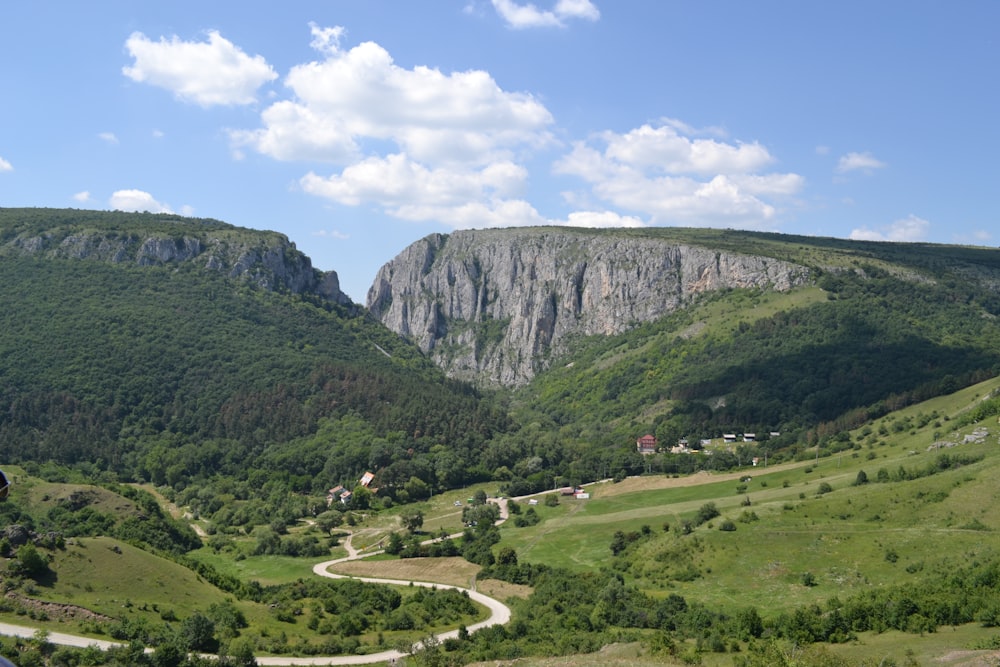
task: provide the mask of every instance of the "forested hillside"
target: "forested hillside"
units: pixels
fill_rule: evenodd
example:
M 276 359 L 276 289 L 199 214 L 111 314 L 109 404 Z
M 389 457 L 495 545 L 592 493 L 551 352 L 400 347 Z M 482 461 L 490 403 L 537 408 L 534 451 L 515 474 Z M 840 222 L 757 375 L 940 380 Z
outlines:
M 0 209 L 0 319 L 0 458 L 16 462 L 57 462 L 181 489 L 221 475 L 243 483 L 241 494 L 278 479 L 283 489 L 316 494 L 338 483 L 353 484 L 366 469 L 377 473 L 382 495 L 404 501 L 476 481 L 496 481 L 519 491 L 642 471 L 686 472 L 699 467 L 734 468 L 748 452 L 722 452 L 710 459 L 635 453 L 635 438 L 652 432 L 665 450 L 684 437 L 695 443 L 727 433 L 760 433 L 755 447 L 773 457 L 794 457 L 810 446 L 834 450 L 843 431 L 897 408 L 968 385 L 1000 372 L 1000 251 L 982 248 L 856 242 L 710 230 L 560 232 L 550 269 L 570 260 L 587 268 L 624 266 L 635 247 L 651 258 L 660 242 L 677 249 L 677 270 L 702 278 L 705 289 L 689 289 L 665 314 L 634 322 L 613 336 L 563 332 L 562 353 L 535 350 L 536 337 L 512 352 L 523 358 L 545 353 L 547 369 L 524 388 L 485 393 L 445 377 L 429 358 L 355 305 L 339 301 L 287 239 L 214 221 L 141 214 Z M 526 242 L 544 250 L 551 229 L 488 234 L 489 252 L 502 257 L 503 243 Z M 595 264 L 583 254 L 589 238 L 600 239 L 605 253 L 627 253 Z M 520 251 L 508 266 L 520 281 L 531 275 L 530 253 Z M 479 339 L 504 323 L 483 313 L 476 325 Z M 477 270 L 475 235 L 464 235 L 467 268 Z M 478 289 L 496 299 L 522 298 L 489 288 L 491 277 L 481 275 Z M 579 296 L 580 309 L 591 299 L 605 319 L 614 313 L 596 297 Z M 568 299 L 554 292 L 547 302 L 559 310 Z
M 271 290 L 190 262 L 165 260 L 151 265 L 11 252 L 0 261 L 0 407 L 0 459 L 8 462 L 39 461 L 91 465 L 130 479 L 174 484 L 218 474 L 244 479 L 260 472 L 261 457 L 267 455 L 270 477 L 299 476 L 294 485 L 304 491 L 320 491 L 339 481 L 355 480 L 371 464 L 432 465 L 422 461 L 432 446 L 447 441 L 460 455 L 506 426 L 505 415 L 468 386 L 449 381 L 413 347 L 358 311 L 314 294 Z M 87 214 L 75 235 L 112 238 L 150 233 L 149 216 L 134 216 L 130 223 L 119 214 Z M 362 425 L 363 438 L 337 446 L 329 435 L 305 456 L 280 457 L 267 452 L 316 435 L 328 424 L 348 418 Z M 158 231 L 190 236 L 200 229 L 156 219 Z M 477 463 L 471 453 L 454 463 L 459 480 Z M 252 241 L 254 231 L 208 225 L 208 233 L 238 233 Z M 392 443 L 379 460 L 370 460 L 375 441 Z M 63 234 L 70 214 L 60 212 Z M 44 234 L 43 221 L 36 218 L 37 234 Z M 13 232 L 7 227 L 2 237 L 9 242 Z
M 823 276 L 814 289 L 787 296 L 759 293 L 716 295 L 687 310 L 612 339 L 589 339 L 568 362 L 540 377 L 525 393 L 525 403 L 549 416 L 560 427 L 609 433 L 620 439 L 645 428 L 670 444 L 683 437 L 720 437 L 724 432 L 769 434 L 772 430 L 794 434 L 809 445 L 889 411 L 996 375 L 1000 369 L 1000 301 L 994 293 L 965 284 L 913 283 L 870 268 L 862 275 L 852 272 Z M 612 428 L 625 417 L 624 429 Z

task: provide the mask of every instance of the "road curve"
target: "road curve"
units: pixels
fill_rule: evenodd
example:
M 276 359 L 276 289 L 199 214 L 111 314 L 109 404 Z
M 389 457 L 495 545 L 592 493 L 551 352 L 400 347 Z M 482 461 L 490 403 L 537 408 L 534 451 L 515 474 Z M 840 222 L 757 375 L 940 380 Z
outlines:
M 469 633 L 488 626 L 505 624 L 510 621 L 511 613 L 510 608 L 499 601 L 467 588 L 439 583 L 385 578 L 355 577 L 329 572 L 328 568 L 338 563 L 380 554 L 382 550 L 361 554 L 352 547 L 349 535 L 346 547 L 350 556 L 318 563 L 312 568 L 315 575 L 337 579 L 355 579 L 360 582 L 406 586 L 411 585 L 429 588 L 452 589 L 465 592 L 472 600 L 487 607 L 491 615 L 485 620 L 467 627 Z M 278 656 L 258 656 L 255 661 L 262 667 L 274 667 L 358 665 L 396 661 L 408 654 L 397 650 L 387 650 L 382 652 L 363 655 L 322 656 L 300 657 Z M 84 648 L 92 645 L 105 650 L 121 645 L 122 643 L 48 631 L 46 641 L 56 644 Z M 0 623 L 0 635 L 28 638 L 34 637 L 39 628 Z M 434 636 L 440 640 L 458 637 L 459 632 L 458 628 Z

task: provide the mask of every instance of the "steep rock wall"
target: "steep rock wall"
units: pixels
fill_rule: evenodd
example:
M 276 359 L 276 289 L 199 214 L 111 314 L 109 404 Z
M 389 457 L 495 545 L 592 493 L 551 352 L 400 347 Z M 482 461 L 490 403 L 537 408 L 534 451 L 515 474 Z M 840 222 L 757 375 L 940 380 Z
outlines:
M 369 310 L 389 328 L 412 339 L 451 376 L 490 385 L 516 386 L 527 382 L 564 348 L 567 335 L 619 334 L 638 323 L 653 320 L 680 308 L 700 293 L 727 288 L 763 288 L 785 291 L 808 280 L 807 268 L 771 258 L 737 254 L 649 238 L 553 229 L 509 229 L 454 232 L 450 235 L 433 234 L 411 245 L 379 271 L 366 299 Z
M 190 232 L 174 235 L 129 233 L 56 229 L 39 234 L 17 235 L 0 245 L 0 254 L 28 254 L 51 258 L 73 259 L 136 264 L 142 266 L 193 263 L 204 269 L 224 274 L 228 277 L 247 281 L 268 290 L 316 294 L 330 301 L 346 305 L 352 302 L 340 289 L 336 272 L 322 272 L 313 268 L 310 259 L 302 253 L 283 235 L 267 232 L 254 232 L 233 229 L 213 230 L 200 233 Z

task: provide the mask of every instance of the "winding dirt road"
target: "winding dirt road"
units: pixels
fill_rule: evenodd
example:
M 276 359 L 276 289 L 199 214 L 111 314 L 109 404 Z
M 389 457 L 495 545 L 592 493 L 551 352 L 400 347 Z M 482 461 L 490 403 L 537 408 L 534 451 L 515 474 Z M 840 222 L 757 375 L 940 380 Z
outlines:
M 490 610 L 490 616 L 485 620 L 467 627 L 469 633 L 488 626 L 507 624 L 510 620 L 511 610 L 499 601 L 467 588 L 439 583 L 386 578 L 356 577 L 329 572 L 329 568 L 339 563 L 368 557 L 383 553 L 381 549 L 362 554 L 351 545 L 353 535 L 349 535 L 344 545 L 348 553 L 347 557 L 318 563 L 312 568 L 315 575 L 337 579 L 351 578 L 368 583 L 425 587 L 463 591 L 475 602 L 481 604 Z M 258 665 L 271 667 L 357 665 L 393 662 L 408 654 L 397 650 L 388 650 L 377 653 L 358 655 L 298 657 L 278 656 L 260 656 L 256 658 Z M 49 632 L 46 640 L 51 643 L 82 648 L 93 645 L 104 650 L 121 645 L 120 643 L 55 632 Z M 0 623 L 0 635 L 28 638 L 34 637 L 39 628 Z M 435 635 L 438 641 L 457 637 L 459 632 L 458 629 Z M 506 503 L 502 501 L 500 522 L 506 519 Z

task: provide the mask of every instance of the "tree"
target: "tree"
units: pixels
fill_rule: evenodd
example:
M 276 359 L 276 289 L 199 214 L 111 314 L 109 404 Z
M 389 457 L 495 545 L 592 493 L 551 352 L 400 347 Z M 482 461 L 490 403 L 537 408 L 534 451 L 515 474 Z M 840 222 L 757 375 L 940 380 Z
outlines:
M 867 475 L 864 470 L 859 470 L 855 480 L 854 485 L 857 486 L 863 485 L 868 483 L 868 479 Z
M 424 516 L 422 512 L 418 510 L 404 510 L 400 515 L 400 519 L 403 526 L 405 528 L 412 534 L 418 531 L 423 526 Z
M 173 637 L 161 643 L 153 652 L 151 658 L 154 667 L 178 667 L 187 659 L 187 650 L 184 644 L 184 639 L 180 637 Z
M 430 497 L 432 489 L 425 481 L 420 478 L 412 475 L 409 480 L 405 483 L 404 488 L 411 500 L 423 500 Z
M 610 546 L 613 556 L 617 556 L 625 550 L 627 546 L 627 542 L 626 537 L 623 531 L 619 530 L 614 533 Z
M 516 566 L 518 562 L 516 551 L 512 547 L 504 546 L 499 549 L 496 558 L 497 565 L 511 565 Z
M 29 542 L 18 548 L 15 561 L 10 566 L 19 573 L 36 579 L 48 571 L 48 560 L 45 555 L 36 548 L 33 544 Z
M 343 523 L 343 513 L 331 510 L 327 510 L 316 516 L 316 524 L 324 533 L 328 533 L 335 528 L 339 526 Z
M 258 667 L 258 663 L 253 651 L 253 645 L 249 640 L 241 638 L 234 641 L 230 646 L 230 651 L 231 662 L 238 667 Z
M 404 543 L 400 534 L 394 531 L 389 536 L 389 540 L 387 545 L 385 548 L 386 553 L 393 555 L 397 555 L 401 553 L 404 547 Z
M 180 634 L 189 650 L 204 651 L 211 651 L 215 649 L 215 624 L 209 617 L 199 612 L 195 612 L 184 620 L 180 629 Z
M 736 630 L 741 640 L 748 641 L 752 638 L 758 638 L 762 636 L 764 628 L 762 620 L 756 607 L 747 607 L 738 611 L 735 617 Z

